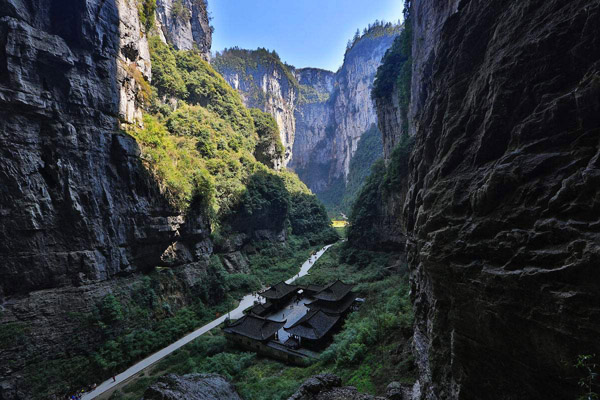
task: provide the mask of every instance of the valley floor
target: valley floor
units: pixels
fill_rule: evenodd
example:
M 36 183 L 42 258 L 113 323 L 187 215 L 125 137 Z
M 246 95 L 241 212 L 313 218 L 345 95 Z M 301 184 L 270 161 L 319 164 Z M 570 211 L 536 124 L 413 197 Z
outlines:
M 286 399 L 295 392 L 302 382 L 312 375 L 329 372 L 339 375 L 346 384 L 357 387 L 359 391 L 381 395 L 392 380 L 411 384 L 414 380 L 414 369 L 410 346 L 412 315 L 408 294 L 406 267 L 390 254 L 355 250 L 346 243 L 338 243 L 322 256 L 308 275 L 297 281 L 302 284 L 322 284 L 337 278 L 356 285 L 356 293 L 367 300 L 359 311 L 350 315 L 340 333 L 336 335 L 330 347 L 323 351 L 318 360 L 308 367 L 294 367 L 229 347 L 221 331 L 214 330 L 195 340 L 119 387 L 116 391 L 102 395 L 99 399 L 139 400 L 148 386 L 166 373 L 184 374 L 202 372 L 218 373 L 232 381 L 243 398 L 247 400 L 273 400 Z
M 244 315 L 244 311 L 254 305 L 260 298 L 256 294 L 252 293 L 243 297 L 236 308 L 198 329 L 159 351 L 132 366 L 122 373 L 116 376 L 114 380 L 110 379 L 103 383 L 96 389 L 82 397 L 82 400 L 90 400 L 98 397 L 104 393 L 108 392 L 112 393 L 113 389 L 128 381 L 137 374 L 145 375 L 144 370 L 196 339 L 224 323 L 226 319 L 230 319 L 234 320 L 240 318 Z M 305 276 L 312 267 L 317 261 L 332 245 L 327 245 L 310 257 L 302 266 L 299 272 L 293 277 L 286 282 L 290 283 Z

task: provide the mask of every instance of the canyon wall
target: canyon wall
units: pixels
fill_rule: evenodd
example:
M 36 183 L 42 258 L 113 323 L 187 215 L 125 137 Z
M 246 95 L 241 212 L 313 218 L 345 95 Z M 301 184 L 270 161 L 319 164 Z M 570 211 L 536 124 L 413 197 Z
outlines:
M 208 14 L 208 5 L 206 0 L 156 0 L 156 17 L 157 27 L 163 39 L 170 43 L 178 50 L 189 50 L 196 49 L 201 52 L 203 56 L 206 60 L 210 60 L 211 55 L 212 37 L 213 31 L 210 25 L 210 18 Z
M 421 399 L 575 399 L 583 392 L 576 384 L 583 373 L 573 368 L 579 354 L 600 354 L 600 307 L 596 297 L 600 291 L 599 259 L 600 215 L 600 4 L 594 0 L 512 0 L 498 3 L 480 0 L 449 1 L 419 0 L 412 2 L 413 40 L 413 72 L 410 129 L 417 139 L 410 163 L 410 177 L 405 212 L 410 240 L 409 263 L 412 273 L 412 291 L 415 313 L 415 355 L 420 369 Z
M 212 252 L 207 217 L 193 214 L 183 215 L 172 207 L 142 163 L 139 147 L 134 139 L 120 130 L 120 123 L 139 123 L 144 92 L 143 81 L 152 78 L 148 46 L 136 3 L 127 0 L 89 1 L 77 4 L 64 0 L 1 0 L 0 5 L 0 216 L 0 326 L 4 329 L 17 329 L 9 341 L 0 345 L 0 399 L 31 399 L 31 385 L 24 380 L 24 363 L 35 364 L 37 373 L 45 368 L 41 361 L 63 357 L 89 345 L 100 338 L 79 337 L 77 333 L 81 322 L 72 316 L 91 312 L 104 295 L 133 286 L 142 277 L 133 273 L 146 271 L 158 265 L 184 265 L 171 284 L 175 287 L 190 287 L 204 275 L 208 256 Z
M 386 163 L 389 163 L 393 149 L 399 143 L 404 131 L 403 117 L 400 108 L 399 98 L 397 97 L 398 88 L 396 83 L 391 90 L 392 95 L 388 98 L 381 98 L 375 99 L 375 107 L 378 119 L 378 127 L 382 133 L 383 147 L 383 157 Z
M 235 49 L 230 49 L 217 54 L 212 63 L 213 67 L 225 78 L 230 85 L 240 93 L 246 106 L 252 108 L 257 108 L 272 115 L 279 125 L 281 141 L 285 148 L 285 153 L 283 163 L 285 167 L 292 159 L 292 150 L 295 138 L 296 122 L 294 115 L 295 108 L 298 101 L 299 89 L 298 82 L 292 73 L 293 68 L 283 64 L 276 53 L 261 49 L 254 51 Z
M 344 63 L 336 73 L 314 68 L 297 69 L 282 63 L 277 55 L 262 49 L 254 51 L 234 49 L 224 51 L 213 60 L 213 65 L 244 98 L 247 106 L 256 107 L 273 115 L 279 123 L 282 140 L 286 148 L 286 162 L 314 192 L 326 201 L 329 192 L 337 192 L 332 196 L 341 199 L 351 160 L 362 134 L 377 122 L 376 112 L 371 98 L 371 89 L 375 74 L 383 56 L 399 32 L 399 26 L 391 25 L 376 25 L 352 44 L 346 53 Z
M 334 161 L 330 175 L 331 180 L 341 177 L 345 179 L 348 173 L 350 161 L 356 150 L 358 142 L 362 134 L 373 125 L 377 123 L 377 116 L 371 96 L 371 91 L 377 70 L 385 53 L 390 47 L 399 32 L 399 28 L 395 27 L 382 34 L 373 35 L 367 34 L 357 41 L 346 54 L 342 68 L 336 72 L 336 90 L 332 95 L 334 114 L 334 118 L 331 123 L 335 131 L 331 154 Z
M 126 2 L 90 2 L 71 13 L 68 2 L 32 0 L 25 5 L 18 2 L 18 14 L 2 16 L 2 76 L 0 89 L 2 93 L 2 159 L 0 168 L 3 188 L 1 202 L 3 209 L 1 252 L 5 261 L 1 267 L 0 293 L 6 296 L 38 289 L 110 278 L 128 269 L 152 265 L 161 255 L 160 248 L 174 238 L 178 225 L 177 214 L 162 198 L 141 164 L 136 143 L 132 138 L 119 133 L 119 120 L 134 122 L 141 114 L 139 99 L 141 89 L 135 76 L 151 77 L 147 41 L 140 40 L 141 30 L 137 9 Z
M 334 110 L 331 103 L 331 95 L 335 91 L 337 82 L 335 73 L 320 69 L 306 68 L 297 70 L 296 74 L 302 90 L 302 101 L 295 110 L 296 126 L 296 136 L 293 146 L 293 157 L 290 167 L 294 169 L 313 192 L 320 193 L 326 190 L 329 185 L 329 171 L 331 167 L 331 160 L 332 143 L 335 133 L 331 123 L 334 118 Z

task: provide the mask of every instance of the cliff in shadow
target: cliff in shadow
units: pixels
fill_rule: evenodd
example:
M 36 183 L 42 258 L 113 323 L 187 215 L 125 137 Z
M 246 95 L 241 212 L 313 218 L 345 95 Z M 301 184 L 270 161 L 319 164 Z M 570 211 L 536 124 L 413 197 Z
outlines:
M 596 297 L 600 289 L 597 264 L 600 257 L 598 219 L 600 208 L 599 178 L 600 74 L 600 6 L 596 0 L 550 1 L 521 0 L 498 3 L 472 0 L 444 2 L 422 0 L 412 1 L 412 20 L 414 25 L 412 99 L 409 124 L 416 141 L 410 161 L 410 180 L 404 216 L 411 241 L 409 256 L 415 314 L 415 353 L 421 372 L 421 399 L 574 399 L 582 392 L 577 386 L 579 372 L 573 368 L 579 354 L 599 354 L 600 310 Z

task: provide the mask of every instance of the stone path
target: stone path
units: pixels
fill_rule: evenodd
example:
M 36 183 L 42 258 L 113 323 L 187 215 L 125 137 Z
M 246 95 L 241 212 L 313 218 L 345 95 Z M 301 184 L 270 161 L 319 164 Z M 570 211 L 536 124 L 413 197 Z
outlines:
M 93 391 L 85 394 L 81 400 L 91 400 L 111 389 L 164 358 L 185 345 L 202 335 L 223 323 L 229 315 L 232 320 L 237 319 L 242 317 L 245 310 L 254 305 L 255 301 L 259 300 L 259 297 L 251 294 L 244 297 L 240 302 L 238 307 L 227 314 L 211 322 L 143 360 L 139 362 L 120 374 L 115 376 L 116 382 L 110 379 L 100 385 Z M 299 273 L 285 282 L 289 284 L 301 277 L 306 275 L 310 269 L 314 264 L 332 245 L 328 245 L 309 258 L 302 266 Z

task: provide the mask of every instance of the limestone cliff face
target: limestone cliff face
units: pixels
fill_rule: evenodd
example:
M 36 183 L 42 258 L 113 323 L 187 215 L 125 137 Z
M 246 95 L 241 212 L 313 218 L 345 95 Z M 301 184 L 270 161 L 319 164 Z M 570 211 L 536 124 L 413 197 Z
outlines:
M 361 137 L 372 125 L 377 123 L 377 117 L 374 105 L 371 99 L 371 91 L 375 75 L 383 56 L 392 43 L 399 30 L 395 28 L 379 35 L 366 34 L 358 40 L 346 54 L 343 65 L 333 76 L 310 69 L 302 70 L 298 72 L 302 90 L 305 94 L 305 100 L 296 110 L 297 129 L 292 161 L 290 165 L 308 186 L 327 201 L 331 193 L 343 190 L 349 170 L 351 160 Z
M 600 230 L 600 146 L 600 4 L 594 0 L 560 1 L 509 0 L 504 2 L 419 0 L 413 3 L 414 38 L 413 49 L 413 83 L 410 128 L 417 138 L 410 165 L 410 184 L 405 214 L 412 242 L 409 258 L 416 320 L 415 333 L 416 359 L 421 371 L 421 399 L 572 399 L 581 394 L 572 366 L 578 354 L 600 354 L 600 310 L 597 299 L 600 288 L 598 271 Z
M 2 0 L 0 4 L 0 256 L 0 324 L 19 322 L 32 335 L 27 350 L 3 344 L 0 365 L 0 399 L 30 398 L 28 384 L 21 382 L 23 362 L 48 358 L 72 350 L 68 335 L 77 336 L 77 324 L 68 316 L 73 312 L 89 312 L 98 299 L 126 283 L 120 277 L 161 265 L 189 264 L 192 271 L 201 271 L 206 255 L 212 251 L 206 219 L 203 215 L 182 215 L 170 206 L 141 162 L 139 149 L 134 139 L 119 132 L 120 122 L 136 123 L 141 114 L 140 105 L 144 98 L 142 80 L 151 78 L 148 46 L 139 21 L 136 3 L 125 0 L 74 2 L 63 0 Z M 181 277 L 191 285 L 200 273 L 188 272 Z
M 348 174 L 350 162 L 362 134 L 378 120 L 370 94 L 375 74 L 383 56 L 398 33 L 398 27 L 386 27 L 379 27 L 360 38 L 347 53 L 344 64 L 337 73 L 313 68 L 296 69 L 281 62 L 277 56 L 263 49 L 253 51 L 234 49 L 227 50 L 213 59 L 213 65 L 242 96 L 249 107 L 256 107 L 274 116 L 278 122 L 286 152 L 285 164 L 297 172 L 301 179 L 317 194 L 325 192 L 337 183 L 343 184 Z
M 350 163 L 362 134 L 378 121 L 374 105 L 371 99 L 371 90 L 375 75 L 383 56 L 392 43 L 399 30 L 395 28 L 379 35 L 366 34 L 358 40 L 346 54 L 344 63 L 334 76 L 331 84 L 332 76 L 312 69 L 299 70 L 299 80 L 306 99 L 297 109 L 296 116 L 297 123 L 296 138 L 291 166 L 315 193 L 326 193 L 338 184 L 343 186 L 348 174 Z M 327 84 L 323 83 L 324 78 Z
M 336 84 L 336 73 L 318 69 L 308 68 L 297 70 L 296 75 L 301 86 L 301 101 L 295 111 L 296 127 L 296 137 L 294 142 L 292 162 L 290 166 L 296 170 L 301 178 L 314 192 L 318 193 L 326 190 L 329 182 L 328 173 L 331 167 L 332 154 L 331 153 L 334 130 L 331 123 L 335 114 L 330 100 Z
M 2 77 L 0 84 L 2 106 L 2 182 L 3 232 L 0 294 L 8 295 L 37 289 L 109 278 L 136 266 L 152 265 L 160 256 L 160 245 L 171 240 L 181 222 L 152 184 L 139 160 L 139 151 L 133 139 L 118 132 L 119 119 L 132 122 L 140 115 L 140 87 L 137 80 L 142 76 L 149 78 L 150 68 L 147 42 L 141 40 L 137 9 L 124 0 L 116 2 L 88 2 L 73 13 L 66 1 L 31 1 L 26 5 L 9 2 L 19 13 L 2 16 Z
M 384 159 L 387 164 L 389 161 L 394 147 L 399 143 L 403 133 L 404 127 L 402 114 L 400 110 L 399 97 L 396 95 L 398 91 L 397 84 L 395 84 L 392 90 L 393 95 L 389 98 L 379 98 L 375 100 L 375 106 L 378 119 L 378 126 L 382 134 Z
M 211 400 L 215 399 L 222 400 L 241 400 L 233 385 L 226 380 L 222 376 L 214 374 L 192 374 L 181 376 L 170 374 L 165 376 L 148 388 L 144 394 L 144 400 L 175 400 L 179 399 L 196 400 Z
M 334 118 L 332 122 L 335 129 L 335 138 L 333 145 L 332 153 L 336 156 L 332 171 L 330 171 L 330 178 L 334 179 L 341 176 L 345 178 L 349 170 L 349 165 L 351 158 L 355 152 L 361 136 L 370 126 L 377 123 L 377 116 L 371 96 L 371 91 L 377 70 L 385 53 L 392 44 L 398 31 L 392 33 L 373 37 L 367 35 L 357 42 L 347 53 L 342 67 L 336 74 L 337 89 L 333 97 Z
M 299 93 L 298 83 L 293 74 L 293 68 L 283 64 L 276 53 L 271 52 L 261 49 L 254 51 L 234 49 L 230 49 L 216 55 L 212 63 L 213 67 L 223 76 L 230 85 L 240 93 L 246 106 L 252 108 L 257 108 L 272 115 L 276 120 L 280 130 L 281 141 L 285 148 L 285 154 L 283 163 L 286 167 L 292 156 L 292 148 L 295 140 L 296 122 L 294 112 L 297 105 Z
M 298 71 L 301 88 L 307 94 L 306 99 L 297 109 L 296 114 L 297 128 L 292 161 L 290 165 L 313 191 L 322 195 L 337 186 L 343 186 L 348 175 L 350 163 L 362 134 L 378 121 L 374 105 L 371 99 L 371 90 L 375 75 L 383 56 L 392 43 L 398 32 L 394 29 L 382 35 L 365 35 L 355 43 L 345 56 L 344 64 L 333 77 L 333 84 L 330 75 L 310 69 Z M 328 84 L 323 83 L 324 78 Z
M 156 18 L 157 22 L 157 26 L 164 39 L 173 45 L 177 50 L 188 50 L 195 49 L 199 50 L 207 61 L 210 60 L 211 55 L 212 37 L 212 29 L 207 9 L 208 5 L 206 0 L 157 0 Z

